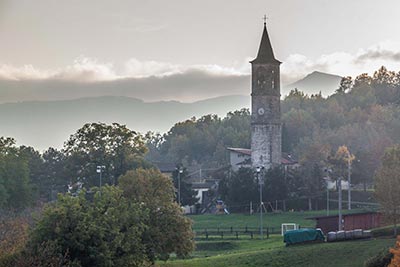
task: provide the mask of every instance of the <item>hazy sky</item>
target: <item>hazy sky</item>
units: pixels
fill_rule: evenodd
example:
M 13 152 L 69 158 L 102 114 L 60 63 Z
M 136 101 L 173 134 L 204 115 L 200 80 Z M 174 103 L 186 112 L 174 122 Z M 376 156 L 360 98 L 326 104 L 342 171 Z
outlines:
M 194 70 L 217 76 L 235 76 L 248 75 L 250 65 L 248 61 L 256 55 L 262 32 L 262 16 L 266 13 L 269 18 L 267 23 L 276 58 L 282 61 L 282 83 L 289 83 L 312 71 L 317 70 L 340 75 L 354 75 L 375 70 L 383 64 L 397 72 L 400 68 L 400 36 L 398 28 L 400 24 L 400 1 L 396 0 L 276 0 L 272 1 L 260 0 L 157 0 L 112 0 L 0 0 L 0 80 L 56 79 L 84 82 L 107 81 L 125 78 L 145 78 L 151 76 L 163 77 L 175 74 L 184 74 Z

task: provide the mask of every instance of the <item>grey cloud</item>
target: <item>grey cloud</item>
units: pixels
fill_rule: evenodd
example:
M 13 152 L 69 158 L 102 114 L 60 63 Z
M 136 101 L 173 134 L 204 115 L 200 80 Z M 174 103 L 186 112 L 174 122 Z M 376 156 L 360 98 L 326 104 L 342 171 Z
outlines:
M 37 101 L 60 100 L 74 99 L 84 97 L 92 97 L 113 95 L 114 96 L 124 96 L 138 98 L 148 102 L 167 100 L 178 100 L 186 102 L 190 102 L 208 98 L 229 95 L 248 95 L 250 92 L 250 75 L 217 75 L 198 70 L 189 70 L 183 73 L 160 77 L 132 78 L 119 79 L 107 81 L 83 82 L 57 79 L 27 80 L 14 81 L 12 80 L 0 80 L 0 103 L 26 101 Z
M 360 64 L 361 64 L 367 61 L 372 60 L 378 60 L 376 59 L 387 60 L 395 61 L 399 62 L 400 60 L 400 51 L 382 50 L 369 50 L 355 58 L 353 63 Z

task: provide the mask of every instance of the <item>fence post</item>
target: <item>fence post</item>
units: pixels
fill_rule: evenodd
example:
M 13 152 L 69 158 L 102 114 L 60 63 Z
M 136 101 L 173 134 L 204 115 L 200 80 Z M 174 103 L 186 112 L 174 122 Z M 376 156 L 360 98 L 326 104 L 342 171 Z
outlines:
M 230 230 L 230 232 L 233 233 L 233 227 L 231 225 Z
M 238 239 L 238 231 L 236 231 L 236 239 Z
M 253 232 L 251 230 L 251 233 L 250 231 L 251 239 L 253 239 Z
M 269 227 L 267 227 L 267 240 L 269 237 Z
M 221 231 L 221 237 L 223 240 L 224 235 L 223 237 L 223 231 Z
M 207 230 L 205 230 L 206 240 L 208 240 L 208 234 Z
M 245 230 L 246 234 L 248 231 L 248 226 L 246 225 Z

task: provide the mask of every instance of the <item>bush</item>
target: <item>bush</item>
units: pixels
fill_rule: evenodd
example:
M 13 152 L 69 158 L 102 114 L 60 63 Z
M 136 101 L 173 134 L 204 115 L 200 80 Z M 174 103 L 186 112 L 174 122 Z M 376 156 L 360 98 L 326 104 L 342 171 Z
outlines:
M 393 254 L 388 251 L 390 250 L 386 249 L 383 249 L 376 255 L 368 259 L 364 264 L 365 267 L 387 267 L 390 263 L 393 256 Z
M 55 251 L 59 251 L 54 242 L 49 241 L 42 244 L 34 251 L 26 249 L 3 256 L 0 260 L 0 267 L 7 267 L 11 266 L 18 267 L 81 267 L 78 261 L 73 262 L 69 259 L 67 251 L 64 255 L 60 254 L 56 254 Z
M 69 195 L 60 195 L 57 202 L 46 207 L 40 220 L 31 235 L 27 250 L 30 255 L 41 254 L 58 259 L 67 255 L 70 260 L 66 266 L 95 266 L 142 266 L 147 260 L 145 253 L 145 247 L 142 241 L 142 236 L 146 227 L 143 223 L 148 212 L 142 209 L 139 204 L 130 202 L 122 196 L 122 191 L 115 187 L 105 185 L 101 190 L 95 189 L 95 194 L 92 201 L 86 200 L 84 190 L 76 198 Z M 41 250 L 45 242 L 50 242 L 46 251 Z M 43 266 L 53 266 L 51 263 Z

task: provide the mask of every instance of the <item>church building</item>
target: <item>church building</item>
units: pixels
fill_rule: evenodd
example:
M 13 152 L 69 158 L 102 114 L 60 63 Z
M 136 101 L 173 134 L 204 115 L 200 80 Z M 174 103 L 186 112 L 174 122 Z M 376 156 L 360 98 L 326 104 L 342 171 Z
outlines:
M 253 167 L 251 168 L 263 167 L 267 169 L 283 164 L 288 165 L 297 163 L 291 159 L 289 154 L 282 157 L 282 132 L 280 102 L 280 66 L 281 62 L 275 58 L 267 30 L 265 21 L 261 41 L 258 52 L 257 57 L 250 62 L 252 70 L 251 81 L 251 149 L 239 148 L 228 148 L 230 155 L 230 161 L 233 171 L 237 170 L 241 167 Z

